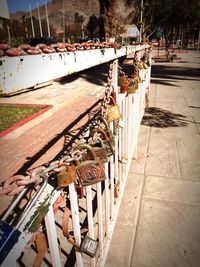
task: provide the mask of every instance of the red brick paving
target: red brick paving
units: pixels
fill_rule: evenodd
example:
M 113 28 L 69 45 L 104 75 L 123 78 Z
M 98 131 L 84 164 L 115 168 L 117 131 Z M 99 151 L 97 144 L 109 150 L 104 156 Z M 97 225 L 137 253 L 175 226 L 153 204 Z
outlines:
M 0 181 L 3 182 L 4 181 L 19 171 L 24 165 L 30 169 L 45 163 L 53 159 L 62 149 L 64 145 L 64 137 L 62 133 L 66 128 L 70 124 L 95 103 L 100 99 L 95 96 L 89 96 L 88 98 L 86 94 L 84 97 L 82 96 L 66 107 L 60 109 L 56 111 L 48 118 L 34 126 L 15 138 L 9 139 L 1 138 L 0 141 L 1 152 L 0 153 Z M 2 212 L 11 200 L 13 198 L 4 196 L 1 199 L 1 204 L 0 211 Z M 89 116 L 85 116 L 83 120 L 78 124 L 73 127 L 73 130 L 80 126 L 79 124 L 83 125 L 83 123 L 87 121 L 88 117 Z M 47 147 L 50 141 L 51 148 Z M 53 141 L 56 137 L 55 144 Z

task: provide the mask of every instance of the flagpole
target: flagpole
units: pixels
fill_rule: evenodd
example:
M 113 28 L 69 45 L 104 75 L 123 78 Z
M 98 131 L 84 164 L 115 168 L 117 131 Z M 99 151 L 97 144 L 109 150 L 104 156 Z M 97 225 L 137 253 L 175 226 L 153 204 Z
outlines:
M 32 32 L 33 38 L 35 38 L 35 34 L 33 22 L 32 16 L 31 5 L 29 2 L 30 15 L 31 19 Z
M 65 11 L 64 0 L 63 1 L 62 5 L 63 3 L 63 42 L 65 42 Z
M 42 27 L 41 23 L 41 19 L 40 14 L 39 5 L 37 1 L 38 16 L 39 23 L 40 33 L 41 37 L 43 37 Z
M 47 22 L 48 36 L 49 38 L 50 36 L 50 30 L 49 23 L 48 14 L 47 5 L 45 1 L 46 16 Z

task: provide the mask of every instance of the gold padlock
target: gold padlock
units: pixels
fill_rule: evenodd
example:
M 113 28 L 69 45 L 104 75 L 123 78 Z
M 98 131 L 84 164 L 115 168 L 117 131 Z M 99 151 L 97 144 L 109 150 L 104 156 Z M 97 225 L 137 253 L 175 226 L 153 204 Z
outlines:
M 109 139 L 112 146 L 115 147 L 115 140 L 112 132 L 111 129 L 110 129 L 108 124 L 106 120 L 101 116 L 100 116 L 96 119 L 99 120 L 104 124 L 105 128 L 103 128 L 103 129 L 106 133 Z
M 110 96 L 110 98 L 112 102 L 112 106 L 109 107 L 105 113 L 105 117 L 108 122 L 108 123 L 113 121 L 118 120 L 121 118 L 121 114 L 119 105 L 117 105 L 113 97 Z
M 91 159 L 88 159 L 84 160 L 81 162 L 77 160 L 76 163 L 76 169 L 78 177 L 79 180 L 82 186 L 86 186 L 94 184 L 105 180 L 106 178 L 105 172 L 104 171 L 104 167 L 102 163 L 98 158 L 94 150 L 91 145 L 85 144 L 81 144 L 76 147 L 75 150 L 86 150 L 86 152 L 90 154 Z
M 131 84 L 129 84 L 127 92 L 129 94 L 134 94 L 138 88 L 138 81 L 135 79 L 131 79 Z
M 76 180 L 76 168 L 75 166 L 71 164 L 72 165 L 64 165 L 66 166 L 66 170 L 64 170 L 58 173 L 57 175 L 57 179 L 58 187 L 62 187 L 61 188 L 68 186 L 70 184 L 75 182 Z

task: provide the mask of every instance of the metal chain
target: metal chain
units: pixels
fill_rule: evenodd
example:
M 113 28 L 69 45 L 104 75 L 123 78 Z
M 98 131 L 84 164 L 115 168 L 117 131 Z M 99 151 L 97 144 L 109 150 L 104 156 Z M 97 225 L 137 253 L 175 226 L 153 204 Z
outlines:
M 92 126 L 96 126 L 100 125 L 100 121 L 95 120 L 91 123 L 79 137 L 72 145 L 72 147 L 70 151 L 60 159 L 52 162 L 47 167 L 43 166 L 40 166 L 33 169 L 29 169 L 26 173 L 26 175 L 15 175 L 6 180 L 0 187 L 0 195 L 10 195 L 12 196 L 18 194 L 27 186 L 34 183 L 39 180 L 42 173 L 48 176 L 52 173 L 60 172 L 63 168 L 63 164 L 70 165 L 72 161 L 80 160 L 85 151 L 75 150 L 75 147 L 79 144 L 85 143 L 85 138 L 88 132 Z M 102 101 L 101 110 L 101 114 L 103 115 L 107 109 L 109 104 L 112 90 L 113 72 L 113 62 L 111 62 L 109 68 L 106 88 L 105 89 L 105 95 Z M 96 133 L 93 137 L 88 139 L 89 144 L 93 144 L 100 137 Z
M 105 90 L 105 95 L 102 102 L 102 107 L 101 114 L 103 115 L 107 109 L 108 108 L 108 104 L 110 103 L 111 92 L 113 91 L 112 89 L 113 85 L 112 87 L 113 77 L 113 62 L 111 62 L 109 66 L 108 76 L 107 80 L 107 84 Z
M 86 142 L 85 138 L 91 127 L 97 126 L 100 125 L 100 121 L 96 120 L 95 120 L 93 121 L 92 121 L 81 135 L 78 136 L 80 137 L 74 141 L 76 141 L 72 146 L 71 150 L 65 155 L 58 160 L 53 161 L 47 166 L 40 166 L 33 169 L 29 169 L 26 173 L 26 175 L 15 175 L 9 178 L 1 185 L 0 186 L 0 195 L 6 195 L 13 196 L 18 194 L 27 186 L 34 183 L 39 180 L 42 173 L 47 175 L 48 176 L 53 173 L 57 173 L 63 170 L 63 163 L 65 166 L 71 164 L 71 162 L 76 161 L 81 159 L 83 154 L 86 152 L 84 150 L 80 151 L 76 149 L 77 145 L 82 144 Z M 91 140 L 91 138 L 88 139 L 90 145 L 96 142 L 96 140 L 98 136 L 96 133 Z

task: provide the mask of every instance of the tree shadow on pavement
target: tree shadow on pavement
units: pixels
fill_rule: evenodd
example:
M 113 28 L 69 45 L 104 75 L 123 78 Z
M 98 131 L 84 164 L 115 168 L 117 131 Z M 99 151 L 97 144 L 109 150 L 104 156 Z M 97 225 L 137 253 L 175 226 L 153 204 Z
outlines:
M 142 124 L 143 125 L 159 128 L 177 127 L 181 127 L 189 125 L 188 124 L 185 120 L 186 116 L 183 115 L 170 112 L 170 111 L 155 107 L 151 107 L 147 108 L 143 117 Z
M 152 73 L 151 78 L 172 79 L 175 80 L 200 80 L 200 68 L 181 67 L 165 65 L 152 65 Z
M 152 79 L 152 77 L 150 83 L 153 84 L 160 84 L 166 86 L 167 86 L 182 87 L 179 85 L 177 85 L 173 83 L 174 81 L 175 80 L 165 79 L 160 79 L 162 80 L 158 79 L 154 79 L 156 78 Z

